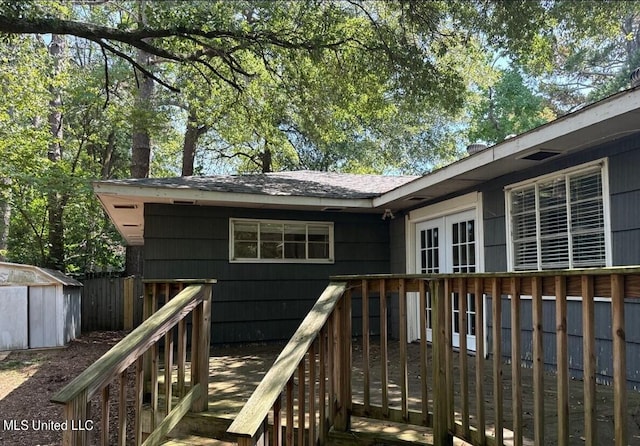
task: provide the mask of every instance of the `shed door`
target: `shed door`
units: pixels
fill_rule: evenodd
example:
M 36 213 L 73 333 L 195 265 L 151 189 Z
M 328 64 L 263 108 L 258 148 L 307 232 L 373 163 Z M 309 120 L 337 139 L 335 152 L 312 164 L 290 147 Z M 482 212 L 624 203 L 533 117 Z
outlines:
M 58 342 L 58 329 L 59 311 L 56 299 L 56 287 L 52 286 L 32 286 L 29 290 L 29 348 L 35 348 L 52 347 L 64 345 Z
M 0 350 L 16 350 L 28 348 L 28 338 L 27 296 L 28 294 L 26 286 L 0 286 Z

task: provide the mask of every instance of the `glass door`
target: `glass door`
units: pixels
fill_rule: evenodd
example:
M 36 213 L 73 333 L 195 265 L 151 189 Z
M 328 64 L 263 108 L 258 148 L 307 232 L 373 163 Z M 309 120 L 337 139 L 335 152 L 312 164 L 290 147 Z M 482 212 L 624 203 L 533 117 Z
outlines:
M 441 240 L 444 236 L 444 223 L 443 219 L 436 219 L 416 225 L 417 255 L 416 264 L 418 273 L 423 274 L 437 273 L 441 272 L 441 265 L 444 265 L 444 252 L 441 248 Z M 427 341 L 432 341 L 432 308 L 431 295 L 427 291 L 426 300 L 426 305 Z
M 471 273 L 476 272 L 476 234 L 475 211 L 469 211 L 445 217 L 446 231 L 446 243 L 448 254 L 446 258 L 446 272 L 461 273 Z M 454 347 L 460 347 L 460 334 L 461 330 L 459 317 L 461 309 L 461 299 L 466 299 L 467 324 L 466 328 L 467 340 L 467 348 L 472 351 L 476 350 L 475 325 L 475 295 L 471 293 L 461 296 L 457 293 L 452 293 L 452 300 L 452 343 Z
M 475 216 L 475 209 L 423 222 L 416 225 L 416 272 L 421 274 L 438 273 L 467 273 L 476 272 L 477 266 L 477 240 Z M 466 299 L 467 325 L 466 329 L 467 337 L 467 346 L 469 350 L 475 351 L 476 345 L 475 296 L 469 292 L 464 298 Z M 459 314 L 461 309 L 459 293 L 452 293 L 452 325 L 453 331 L 452 342 L 454 347 L 460 347 L 460 335 Z M 427 335 L 427 340 L 432 341 L 432 308 L 431 295 L 427 293 L 426 305 Z

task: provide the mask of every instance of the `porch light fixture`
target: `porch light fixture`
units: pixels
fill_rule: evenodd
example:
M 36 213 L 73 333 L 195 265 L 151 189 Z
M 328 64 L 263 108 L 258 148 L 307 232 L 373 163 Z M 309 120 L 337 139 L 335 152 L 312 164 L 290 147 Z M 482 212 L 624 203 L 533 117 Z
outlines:
M 630 75 L 630 79 L 631 87 L 633 88 L 639 86 L 640 86 L 640 67 L 637 67 Z
M 395 217 L 391 209 L 385 209 L 383 214 L 382 216 L 382 220 L 390 219 L 394 219 Z

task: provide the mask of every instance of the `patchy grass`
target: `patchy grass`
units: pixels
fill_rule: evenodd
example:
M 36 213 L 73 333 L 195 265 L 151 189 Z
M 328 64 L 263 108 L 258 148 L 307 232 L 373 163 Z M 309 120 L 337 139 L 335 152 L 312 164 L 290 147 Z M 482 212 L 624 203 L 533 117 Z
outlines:
M 11 371 L 24 371 L 24 369 L 29 369 L 33 367 L 33 366 L 37 366 L 44 362 L 47 358 L 42 355 L 38 355 L 30 358 L 28 357 L 13 358 L 11 354 L 6 360 L 0 361 L 0 372 Z M 0 380 L 2 376 L 0 373 Z

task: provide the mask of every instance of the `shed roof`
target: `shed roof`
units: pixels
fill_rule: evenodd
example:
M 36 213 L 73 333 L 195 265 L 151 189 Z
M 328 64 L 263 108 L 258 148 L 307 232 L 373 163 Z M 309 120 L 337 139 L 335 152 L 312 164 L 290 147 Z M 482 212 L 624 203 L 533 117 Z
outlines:
M 25 285 L 46 285 L 61 284 L 67 286 L 83 286 L 81 283 L 59 271 L 51 269 L 43 268 L 31 265 L 19 264 L 4 262 L 0 262 L 0 286 Z

